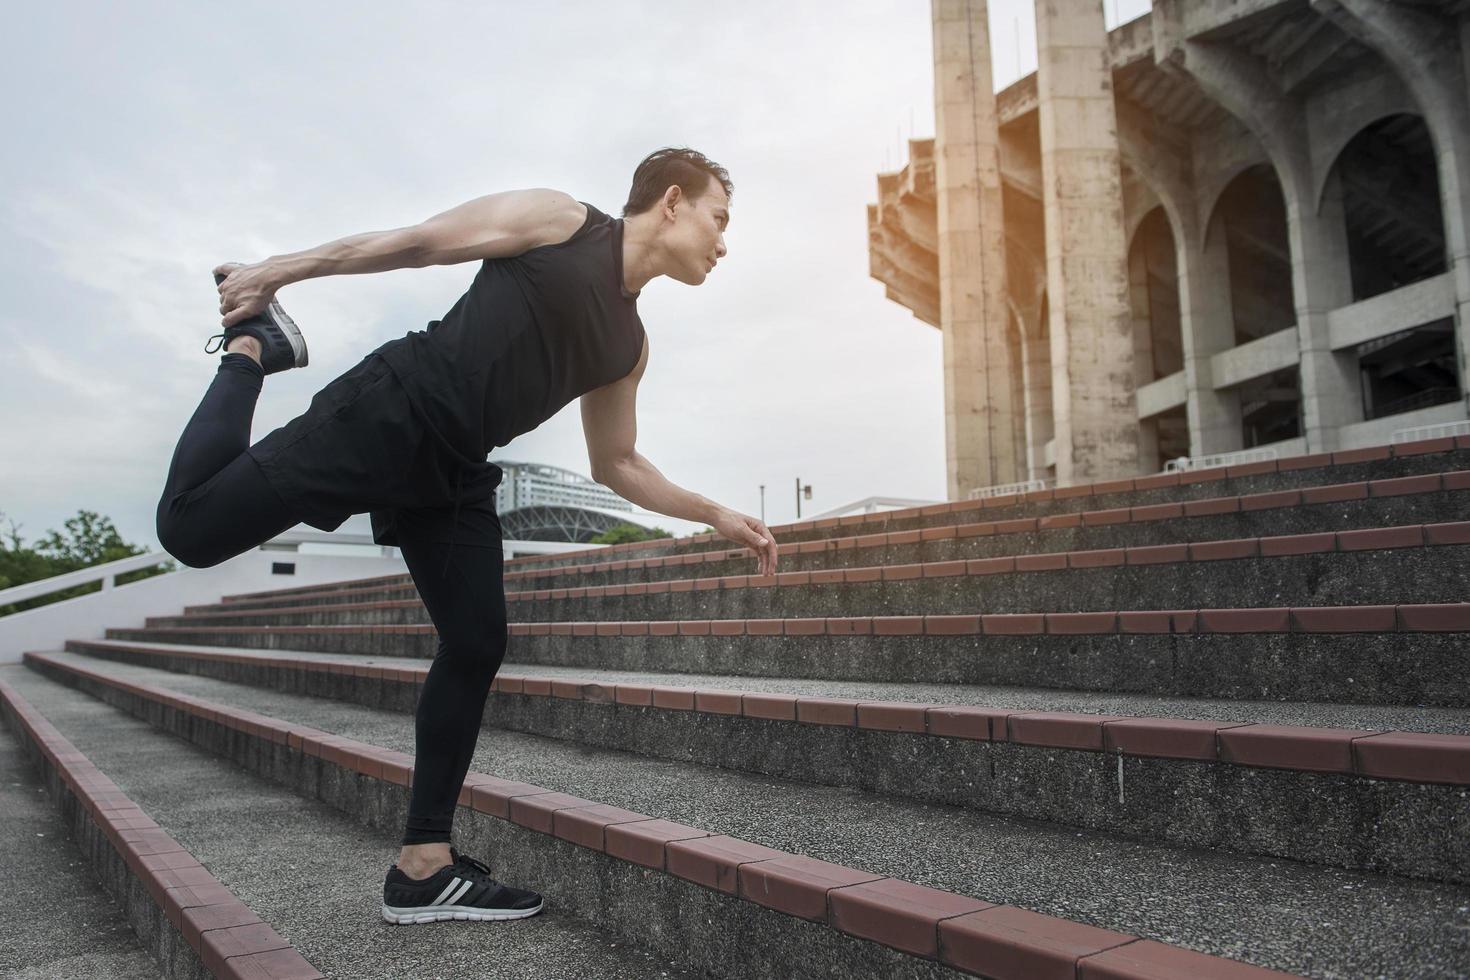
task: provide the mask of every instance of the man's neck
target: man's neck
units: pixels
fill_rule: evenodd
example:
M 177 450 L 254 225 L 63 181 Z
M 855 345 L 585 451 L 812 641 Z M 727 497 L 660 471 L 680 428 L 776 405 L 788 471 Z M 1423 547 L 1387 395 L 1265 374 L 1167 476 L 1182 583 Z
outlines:
M 629 293 L 639 293 L 648 282 L 662 274 L 653 242 L 654 226 L 647 215 L 639 215 L 624 219 L 622 249 L 623 285 Z

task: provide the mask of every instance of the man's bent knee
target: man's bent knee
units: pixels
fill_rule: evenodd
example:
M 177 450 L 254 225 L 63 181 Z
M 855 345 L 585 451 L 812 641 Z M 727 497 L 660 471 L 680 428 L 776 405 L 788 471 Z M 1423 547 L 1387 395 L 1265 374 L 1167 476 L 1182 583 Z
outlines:
M 192 568 L 207 568 L 219 564 L 228 557 L 205 547 L 208 542 L 204 540 L 203 529 L 190 527 L 174 518 L 172 514 L 167 513 L 165 506 L 161 504 L 156 522 L 156 530 L 160 547 L 181 563 Z

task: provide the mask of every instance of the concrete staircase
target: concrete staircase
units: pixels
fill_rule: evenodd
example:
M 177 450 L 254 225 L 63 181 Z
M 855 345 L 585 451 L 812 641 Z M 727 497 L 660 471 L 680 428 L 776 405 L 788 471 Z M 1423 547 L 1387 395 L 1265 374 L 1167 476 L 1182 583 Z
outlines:
M 1470 974 L 1470 441 L 1463 437 L 777 527 L 784 555 L 777 576 L 751 576 L 754 560 L 707 536 L 516 560 L 506 566 L 512 645 L 492 693 L 455 828 L 460 845 L 509 881 L 545 892 L 549 911 L 523 923 L 392 928 L 377 919 L 377 889 L 400 832 L 412 773 L 412 713 L 436 640 L 410 582 L 399 577 L 231 597 L 0 668 L 0 699 L 14 739 L 37 760 L 70 825 L 166 976 L 530 976 L 1243 978 L 1268 975 L 1446 977 Z M 181 853 L 212 878 L 197 901 L 236 910 L 211 927 L 150 859 Z

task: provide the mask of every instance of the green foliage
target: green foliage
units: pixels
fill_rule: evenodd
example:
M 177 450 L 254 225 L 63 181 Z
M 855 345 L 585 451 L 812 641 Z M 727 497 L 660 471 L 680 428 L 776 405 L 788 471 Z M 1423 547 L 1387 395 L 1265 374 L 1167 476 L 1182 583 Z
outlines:
M 144 549 L 123 540 L 109 517 L 81 509 L 76 516 L 64 522 L 64 532 L 50 531 L 32 547 L 26 547 L 17 524 L 0 513 L 0 517 L 8 526 L 0 533 L 0 589 L 16 586 L 143 553 Z M 0 607 L 0 616 L 48 604 L 99 590 L 102 584 L 99 582 Z M 172 561 L 119 576 L 115 582 L 120 585 L 174 569 Z
M 616 525 L 600 535 L 590 539 L 588 543 L 610 545 L 672 537 L 670 533 L 659 528 L 648 529 L 634 524 L 624 522 Z

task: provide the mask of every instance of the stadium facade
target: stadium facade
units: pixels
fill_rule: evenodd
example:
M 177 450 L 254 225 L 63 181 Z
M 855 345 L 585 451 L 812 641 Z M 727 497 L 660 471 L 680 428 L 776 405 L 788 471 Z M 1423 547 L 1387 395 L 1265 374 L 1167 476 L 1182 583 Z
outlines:
M 1470 3 L 1363 0 L 1157 0 L 1150 14 L 1107 32 L 1100 0 L 1037 0 L 1038 72 L 993 93 L 985 0 L 933 0 L 936 137 L 911 141 L 904 169 L 878 176 L 879 201 L 868 209 L 871 271 L 893 299 L 942 332 L 949 497 L 957 500 L 987 487 L 1039 479 L 1068 484 L 1157 472 L 1170 460 L 1258 449 L 1291 456 L 1388 442 L 1398 430 L 1465 421 L 1470 294 L 1470 100 L 1467 96 Z

